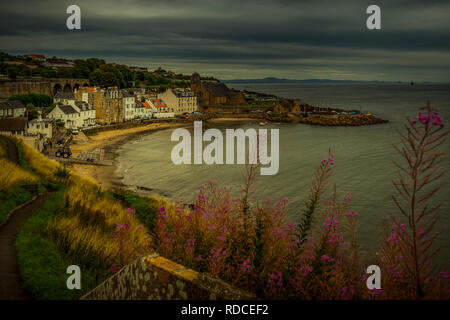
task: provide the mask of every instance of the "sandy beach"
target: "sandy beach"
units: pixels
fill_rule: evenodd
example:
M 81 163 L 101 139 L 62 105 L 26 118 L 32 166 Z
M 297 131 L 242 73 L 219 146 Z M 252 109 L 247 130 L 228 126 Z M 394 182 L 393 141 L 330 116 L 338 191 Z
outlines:
M 116 129 L 98 132 L 96 135 L 88 136 L 81 135 L 74 138 L 73 144 L 70 145 L 74 157 L 79 156 L 82 151 L 91 151 L 97 148 L 102 148 L 107 147 L 113 149 L 117 148 L 121 145 L 141 135 L 161 130 L 189 125 L 191 123 L 177 123 L 154 123 L 138 127 L 123 129 Z M 69 166 L 81 175 L 89 177 L 97 181 L 100 186 L 104 189 L 110 189 L 116 187 L 122 187 L 121 178 L 116 175 L 117 164 L 113 154 L 109 156 L 113 159 L 100 163 L 79 163 L 75 161 L 70 163 Z M 259 122 L 261 119 L 249 118 L 217 118 L 208 120 L 209 123 L 253 122 Z
M 74 157 L 79 156 L 82 151 L 91 151 L 97 148 L 102 148 L 106 147 L 114 149 L 119 147 L 120 145 L 141 135 L 146 134 L 160 130 L 178 127 L 187 125 L 184 123 L 153 123 L 146 125 L 132 128 L 122 129 L 116 129 L 98 132 L 96 135 L 88 136 L 81 135 L 75 138 L 73 142 L 70 146 Z M 104 189 L 108 189 L 122 186 L 120 180 L 115 173 L 117 166 L 113 155 L 109 156 L 113 158 L 109 161 L 100 163 L 81 163 L 73 162 L 69 164 L 72 169 L 84 176 L 89 177 L 97 181 L 100 186 Z
M 89 136 L 87 142 L 80 141 L 79 139 L 75 138 L 75 143 L 71 144 L 71 148 L 73 156 L 77 156 L 83 151 L 90 151 L 96 148 L 99 148 L 107 146 L 117 145 L 130 139 L 130 135 L 132 139 L 133 138 L 138 135 L 147 133 L 158 130 L 176 127 L 186 125 L 182 123 L 153 123 L 146 125 L 132 128 L 122 129 L 116 129 L 105 131 L 100 131 L 95 135 Z

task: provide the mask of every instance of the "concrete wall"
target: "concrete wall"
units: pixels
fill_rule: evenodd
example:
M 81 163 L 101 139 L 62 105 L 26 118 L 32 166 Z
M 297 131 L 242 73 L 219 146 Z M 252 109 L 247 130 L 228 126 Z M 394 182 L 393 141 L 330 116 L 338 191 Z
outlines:
M 81 298 L 83 300 L 195 300 L 245 300 L 254 299 L 254 296 L 249 293 L 235 288 L 217 278 L 185 268 L 182 266 L 162 257 L 157 254 L 142 257 L 127 266 L 93 290 Z

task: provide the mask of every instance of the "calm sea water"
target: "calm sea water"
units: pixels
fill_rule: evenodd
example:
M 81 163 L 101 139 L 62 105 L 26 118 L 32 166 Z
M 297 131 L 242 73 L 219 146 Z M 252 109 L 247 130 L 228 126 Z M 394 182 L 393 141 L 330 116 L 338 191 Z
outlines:
M 331 149 L 336 160 L 332 182 L 336 184 L 339 195 L 343 196 L 347 191 L 352 190 L 354 207 L 360 218 L 360 239 L 365 248 L 374 249 L 379 241 L 381 217 L 395 210 L 391 197 L 394 190 L 391 180 L 397 174 L 392 161 L 399 158 L 391 145 L 400 143 L 395 129 L 401 127 L 407 116 L 414 117 L 419 107 L 425 105 L 428 100 L 440 111 L 446 125 L 450 126 L 450 85 L 434 85 L 378 84 L 374 85 L 360 84 L 232 84 L 231 87 L 275 94 L 287 98 L 298 98 L 310 104 L 326 107 L 360 109 L 390 121 L 386 124 L 363 127 L 324 127 L 288 124 L 269 124 L 265 129 L 280 128 L 280 169 L 276 176 L 258 176 L 255 199 L 288 197 L 290 201 L 290 217 L 295 219 L 304 205 L 315 168 Z M 174 200 L 183 199 L 190 202 L 195 196 L 198 186 L 212 180 L 238 191 L 242 181 L 243 165 L 173 165 L 170 157 L 172 148 L 176 143 L 170 140 L 172 129 L 143 136 L 121 147 L 118 158 L 119 164 L 118 171 L 126 185 L 143 187 Z M 442 202 L 442 211 L 437 227 L 441 234 L 436 244 L 442 247 L 439 263 L 450 268 L 450 192 L 450 173 L 441 180 L 442 188 L 435 198 L 435 202 Z M 219 129 L 261 127 L 253 123 L 213 125 Z M 450 140 L 440 148 L 448 154 L 444 167 L 450 169 Z

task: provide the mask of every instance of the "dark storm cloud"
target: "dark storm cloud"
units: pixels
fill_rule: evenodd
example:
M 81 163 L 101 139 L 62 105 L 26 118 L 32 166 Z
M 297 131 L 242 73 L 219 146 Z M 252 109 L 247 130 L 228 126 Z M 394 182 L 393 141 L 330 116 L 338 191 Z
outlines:
M 19 1 L 1 5 L 0 24 L 0 50 L 15 53 L 40 52 L 49 55 L 72 57 L 98 56 L 112 61 L 156 67 L 160 64 L 183 72 L 202 71 L 226 78 L 273 76 L 292 78 L 305 78 L 318 77 L 364 79 L 445 81 L 449 80 L 450 63 L 448 57 L 450 49 L 450 4 L 446 1 L 377 1 L 382 10 L 382 31 L 368 31 L 365 26 L 367 16 L 365 11 L 370 1 L 311 1 L 265 0 L 183 1 L 179 0 L 163 1 L 78 1 L 82 11 L 82 30 L 74 32 L 66 29 L 65 24 L 67 3 L 63 1 Z

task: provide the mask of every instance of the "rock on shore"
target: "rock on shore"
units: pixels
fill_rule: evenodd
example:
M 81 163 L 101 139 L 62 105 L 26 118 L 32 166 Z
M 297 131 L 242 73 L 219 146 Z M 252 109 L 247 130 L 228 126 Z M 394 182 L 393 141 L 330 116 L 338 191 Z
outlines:
M 376 117 L 370 114 L 359 114 L 357 115 L 312 115 L 303 118 L 299 118 L 298 122 L 307 124 L 329 126 L 361 126 L 377 124 L 387 123 L 388 121 Z

